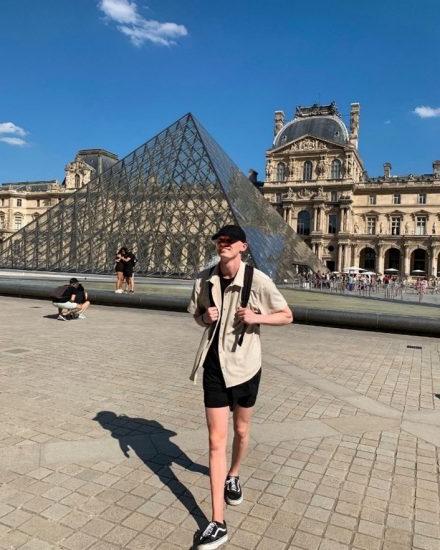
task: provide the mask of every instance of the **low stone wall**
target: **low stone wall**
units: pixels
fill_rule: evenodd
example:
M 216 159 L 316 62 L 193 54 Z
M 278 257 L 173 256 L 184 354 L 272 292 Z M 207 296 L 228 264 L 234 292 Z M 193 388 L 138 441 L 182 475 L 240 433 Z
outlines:
M 344 328 L 403 333 L 431 336 L 440 336 L 440 321 L 429 317 L 393 315 L 378 313 L 357 312 L 303 307 L 293 306 L 295 322 L 305 324 L 335 326 Z M 188 304 L 188 298 L 184 297 L 141 293 L 135 294 L 116 294 L 112 292 L 103 290 L 89 290 L 88 293 L 93 304 L 123 307 L 130 307 L 185 312 Z M 6 295 L 25 298 L 33 298 L 51 300 L 52 288 L 48 289 L 37 285 L 6 282 L 1 281 L 0 286 L 0 295 Z

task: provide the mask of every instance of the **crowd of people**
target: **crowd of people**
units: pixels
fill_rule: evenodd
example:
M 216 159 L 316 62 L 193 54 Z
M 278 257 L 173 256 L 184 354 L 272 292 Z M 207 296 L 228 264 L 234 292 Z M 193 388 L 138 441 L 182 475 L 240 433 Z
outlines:
M 295 285 L 301 288 L 327 290 L 341 292 L 362 292 L 375 293 L 383 291 L 385 295 L 398 292 L 403 293 L 411 289 L 417 293 L 422 295 L 429 292 L 436 293 L 440 293 L 440 277 L 425 277 L 421 276 L 413 277 L 404 277 L 394 274 L 366 274 L 361 272 L 335 273 L 318 273 L 303 274 L 298 276 Z

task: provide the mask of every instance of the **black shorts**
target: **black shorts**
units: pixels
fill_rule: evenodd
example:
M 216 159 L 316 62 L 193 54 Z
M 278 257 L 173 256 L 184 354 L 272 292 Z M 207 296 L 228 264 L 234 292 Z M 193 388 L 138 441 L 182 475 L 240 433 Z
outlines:
M 205 363 L 203 374 L 204 403 L 206 408 L 217 408 L 229 406 L 231 412 L 237 404 L 242 407 L 249 408 L 254 406 L 257 398 L 261 374 L 261 369 L 249 380 L 239 385 L 227 388 L 220 367 Z
M 132 271 L 134 270 L 130 270 L 124 269 L 123 274 L 125 278 L 130 278 L 132 277 L 134 272 Z

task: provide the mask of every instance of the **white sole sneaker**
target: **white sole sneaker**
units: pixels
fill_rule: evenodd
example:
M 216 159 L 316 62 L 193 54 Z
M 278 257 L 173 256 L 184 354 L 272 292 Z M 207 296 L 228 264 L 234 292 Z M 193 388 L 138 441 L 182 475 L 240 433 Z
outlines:
M 211 543 L 203 544 L 197 546 L 195 550 L 214 550 L 218 548 L 224 544 L 228 541 L 228 536 L 226 533 L 225 535 L 216 541 Z
M 232 500 L 227 497 L 225 499 L 226 503 L 231 506 L 236 506 L 242 503 L 243 501 L 243 493 L 239 499 Z

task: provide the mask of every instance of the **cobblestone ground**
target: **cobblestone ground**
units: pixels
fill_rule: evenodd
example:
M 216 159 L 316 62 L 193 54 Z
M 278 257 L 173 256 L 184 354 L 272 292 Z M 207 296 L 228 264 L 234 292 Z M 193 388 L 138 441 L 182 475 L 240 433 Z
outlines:
M 195 532 L 209 514 L 206 437 L 201 388 L 189 382 L 188 376 L 201 331 L 186 315 L 131 309 L 94 307 L 85 321 L 56 322 L 51 305 L 45 302 L 0 297 L 0 413 L 0 548 L 93 550 L 116 549 L 190 549 Z M 291 326 L 278 329 L 264 328 L 264 376 L 255 412 L 251 448 L 241 474 L 245 492 L 243 505 L 226 511 L 230 535 L 229 549 L 364 550 L 439 549 L 439 491 L 440 401 L 433 395 L 440 391 L 439 339 L 303 326 Z

